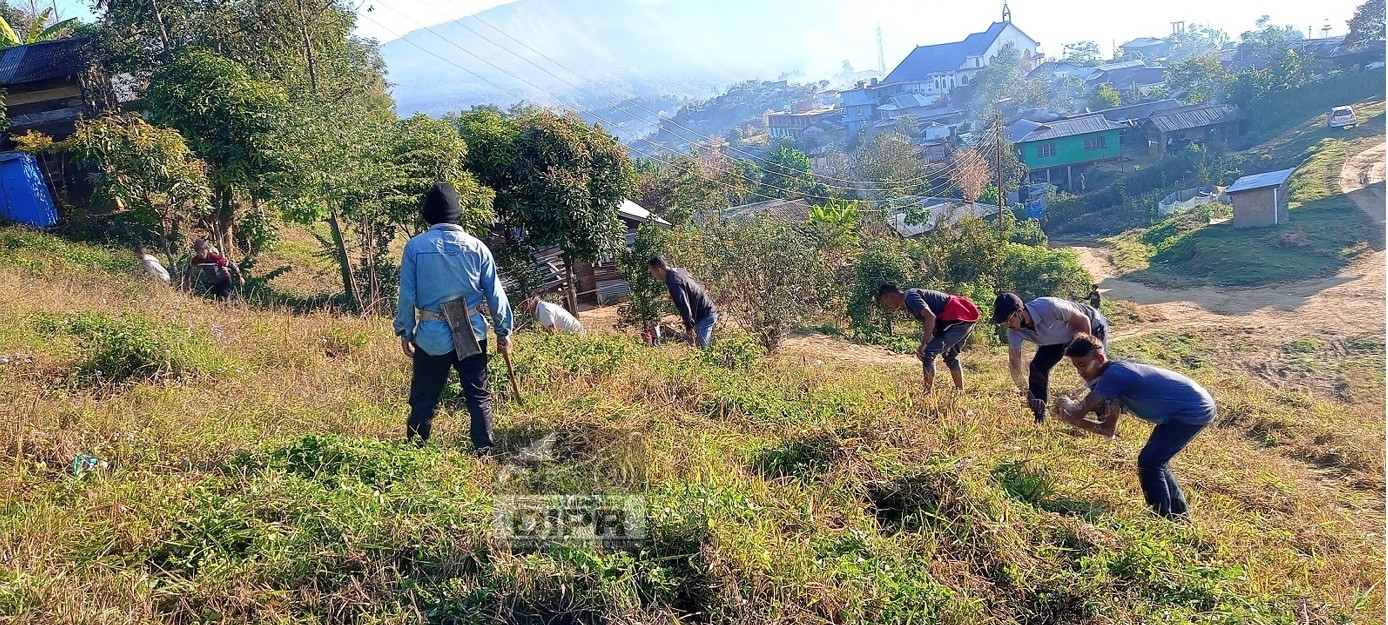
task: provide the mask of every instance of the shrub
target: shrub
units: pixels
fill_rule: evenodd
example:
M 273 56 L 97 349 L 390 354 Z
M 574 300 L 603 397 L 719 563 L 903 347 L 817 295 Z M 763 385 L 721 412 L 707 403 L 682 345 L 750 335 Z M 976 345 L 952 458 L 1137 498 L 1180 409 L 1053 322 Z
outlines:
M 121 382 L 143 379 L 171 379 L 199 375 L 221 375 L 232 369 L 229 362 L 208 335 L 174 323 L 157 324 L 146 318 L 132 313 L 124 313 L 113 316 L 104 313 L 82 312 L 72 315 L 59 316 L 49 313 L 36 313 L 34 317 L 35 330 L 48 334 L 60 334 L 76 338 L 83 354 L 73 371 L 80 378 L 99 381 Z
M 642 329 L 651 327 L 658 323 L 663 313 L 670 308 L 665 285 L 651 276 L 648 269 L 648 262 L 651 257 L 663 255 L 666 247 L 664 231 L 652 223 L 644 223 L 638 229 L 636 239 L 632 247 L 622 252 L 618 258 L 617 269 L 622 278 L 630 284 L 630 293 L 626 302 L 617 307 L 619 327 Z
M 732 219 L 712 224 L 702 231 L 691 235 L 694 249 L 687 263 L 709 290 L 721 309 L 747 328 L 767 352 L 774 352 L 788 333 L 796 326 L 811 319 L 824 310 L 824 302 L 830 295 L 831 282 L 829 269 L 811 240 L 787 222 L 766 216 L 749 219 Z

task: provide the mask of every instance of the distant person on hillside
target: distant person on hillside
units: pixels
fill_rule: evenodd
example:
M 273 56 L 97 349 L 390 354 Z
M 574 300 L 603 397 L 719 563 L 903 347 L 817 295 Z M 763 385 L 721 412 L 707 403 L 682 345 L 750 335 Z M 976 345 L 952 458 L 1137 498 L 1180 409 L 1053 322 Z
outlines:
M 494 259 L 486 245 L 457 225 L 463 215 L 455 188 L 442 181 L 426 192 L 421 211 L 430 228 L 407 241 L 402 257 L 397 314 L 393 326 L 405 355 L 413 360 L 413 370 L 409 394 L 410 414 L 407 421 L 406 438 L 422 446 L 430 439 L 431 427 L 450 369 L 458 371 L 470 419 L 470 437 L 479 455 L 489 455 L 493 443 L 491 397 L 487 382 L 487 320 L 480 309 L 485 301 L 494 325 L 498 352 L 509 354 L 513 317 L 511 307 L 501 284 Z M 465 303 L 468 326 L 451 328 L 443 313 L 444 304 L 459 300 Z M 478 349 L 460 359 L 453 337 L 455 332 L 467 332 L 469 327 Z
M 1066 346 L 1080 334 L 1091 334 L 1106 342 L 1110 324 L 1102 313 L 1087 304 L 1051 297 L 1041 297 L 1025 303 L 1015 293 L 1004 293 L 997 296 L 991 320 L 993 324 L 1005 324 L 1008 329 L 1009 357 L 1009 370 L 1014 383 L 1026 394 L 1028 407 L 1033 411 L 1036 423 L 1044 422 L 1049 390 L 1049 375 L 1055 366 L 1063 357 Z M 1028 341 L 1036 344 L 1037 348 L 1025 378 L 1022 373 L 1022 344 Z
M 1087 296 L 1087 301 L 1091 307 L 1097 310 L 1101 308 L 1102 297 L 1099 291 L 1099 284 L 1093 284 L 1091 290 Z
M 670 267 L 662 257 L 652 257 L 647 263 L 651 275 L 666 284 L 671 298 L 683 322 L 687 338 L 692 343 L 702 349 L 707 349 L 711 343 L 713 330 L 718 318 L 713 302 L 704 289 L 686 270 Z
M 133 251 L 141 264 L 142 269 L 148 274 L 164 284 L 170 284 L 171 278 L 167 270 L 158 259 L 154 256 L 143 246 L 136 246 Z
M 1181 519 L 1188 513 L 1187 504 L 1168 462 L 1216 417 L 1216 405 L 1208 391 L 1188 377 L 1172 371 L 1142 364 L 1108 360 L 1104 343 L 1099 337 L 1085 334 L 1078 336 L 1064 351 L 1091 391 L 1081 403 L 1058 402 L 1057 411 L 1057 418 L 1070 425 L 1106 436 L 1112 436 L 1117 424 L 1117 410 L 1105 410 L 1104 405 L 1109 402 L 1141 419 L 1156 424 L 1138 458 L 1139 480 L 1147 503 L 1156 514 L 1169 519 Z M 1089 421 L 1082 416 L 1096 410 L 1111 415 L 1102 422 Z
M 235 286 L 244 286 L 245 281 L 238 267 L 210 246 L 205 239 L 200 238 L 194 241 L 194 255 L 190 258 L 188 270 L 183 275 L 183 287 L 191 289 L 200 276 L 204 287 L 217 298 L 225 301 L 229 300 Z
M 535 315 L 541 327 L 548 333 L 561 332 L 579 334 L 584 333 L 584 329 L 578 319 L 560 305 L 545 301 L 538 295 L 534 295 L 522 301 L 525 309 Z
M 966 298 L 937 291 L 910 287 L 904 291 L 895 283 L 884 283 L 876 290 L 878 304 L 888 310 L 895 311 L 905 307 L 913 318 L 922 323 L 922 337 L 917 353 L 923 367 L 923 389 L 926 394 L 932 393 L 935 375 L 935 358 L 941 356 L 950 373 L 956 390 L 963 390 L 963 374 L 959 356 L 981 315 L 975 305 Z

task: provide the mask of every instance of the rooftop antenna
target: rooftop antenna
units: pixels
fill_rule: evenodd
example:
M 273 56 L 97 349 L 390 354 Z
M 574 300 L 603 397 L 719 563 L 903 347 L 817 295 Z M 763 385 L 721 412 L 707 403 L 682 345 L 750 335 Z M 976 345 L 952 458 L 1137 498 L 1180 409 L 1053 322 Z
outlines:
M 1004 0 L 1002 15 L 1002 23 L 1009 23 L 1012 21 L 1012 17 L 1011 12 L 1006 0 Z
M 1329 34 L 1332 29 L 1332 26 L 1328 18 L 1322 27 L 1322 38 L 1328 38 Z
M 885 75 L 885 60 L 883 48 L 882 28 L 879 22 L 876 27 L 877 60 L 878 64 L 878 72 Z

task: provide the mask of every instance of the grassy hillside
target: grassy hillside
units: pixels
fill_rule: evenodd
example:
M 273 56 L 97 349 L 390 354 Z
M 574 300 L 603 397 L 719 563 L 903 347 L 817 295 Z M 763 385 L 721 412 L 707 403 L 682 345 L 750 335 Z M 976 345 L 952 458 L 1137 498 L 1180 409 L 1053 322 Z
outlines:
M 1176 215 L 1149 228 L 1135 229 L 1106 241 L 1115 249 L 1114 262 L 1122 269 L 1133 272 L 1126 277 L 1153 284 L 1175 285 L 1253 286 L 1333 274 L 1366 251 L 1382 247 L 1383 229 L 1370 223 L 1347 194 L 1340 193 L 1339 178 L 1344 163 L 1358 152 L 1383 143 L 1385 119 L 1382 97 L 1355 106 L 1364 124 L 1349 131 L 1331 131 L 1321 123 L 1303 125 L 1257 149 L 1273 154 L 1273 164 L 1268 168 L 1298 167 L 1291 181 L 1290 222 L 1271 227 L 1239 229 L 1225 224 L 1209 225 L 1207 212 Z
M 968 353 L 969 395 L 937 400 L 917 395 L 919 370 L 908 357 L 874 368 L 838 360 L 835 353 L 794 353 L 770 361 L 730 333 L 706 356 L 677 346 L 653 349 L 603 332 L 580 338 L 520 334 L 516 361 L 527 403 L 506 399 L 499 368 L 493 368 L 500 459 L 479 461 L 469 453 L 464 419 L 441 416 L 431 448 L 400 446 L 408 368 L 385 321 L 221 306 L 176 294 L 127 275 L 125 255 L 10 228 L 0 232 L 0 481 L 0 621 L 19 623 L 634 623 L 687 621 L 721 623 L 1368 623 L 1380 621 L 1384 606 L 1382 344 L 1370 345 L 1349 367 L 1379 381 L 1376 392 L 1326 394 L 1248 377 L 1196 334 L 1118 342 L 1118 352 L 1184 369 L 1210 386 L 1221 405 L 1220 420 L 1173 463 L 1195 510 L 1190 523 L 1172 524 L 1146 514 L 1135 478 L 1135 457 L 1150 428 L 1129 419 L 1114 442 L 1076 434 L 1060 426 L 1034 427 L 1007 382 L 1002 354 Z M 620 545 L 529 545 L 503 541 L 490 525 L 494 505 L 513 494 L 637 494 L 646 500 L 647 539 Z M 110 466 L 73 477 L 76 454 L 94 454 Z M 525 459 L 519 451 L 554 434 L 553 456 Z M 1075 388 L 1079 378 L 1062 365 L 1059 388 Z

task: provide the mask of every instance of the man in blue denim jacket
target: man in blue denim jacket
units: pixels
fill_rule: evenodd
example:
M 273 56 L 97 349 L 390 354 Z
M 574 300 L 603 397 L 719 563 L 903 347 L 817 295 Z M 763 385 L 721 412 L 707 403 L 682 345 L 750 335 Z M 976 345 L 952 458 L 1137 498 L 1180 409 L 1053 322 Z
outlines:
M 509 355 L 513 315 L 498 276 L 493 256 L 485 244 L 458 226 L 462 214 L 456 190 L 447 182 L 439 182 L 426 194 L 421 211 L 430 228 L 407 242 L 402 259 L 397 315 L 393 325 L 405 355 L 414 361 L 409 397 L 410 413 L 407 423 L 407 439 L 423 446 L 430 436 L 431 426 L 450 368 L 458 372 L 471 419 L 470 437 L 479 454 L 489 453 L 492 443 L 492 421 L 491 398 L 486 380 L 488 320 L 477 310 L 485 299 L 494 323 L 498 351 Z M 454 348 L 451 330 L 441 314 L 441 303 L 463 297 L 470 311 L 473 330 L 477 337 L 482 352 L 459 361 Z

